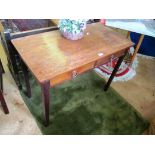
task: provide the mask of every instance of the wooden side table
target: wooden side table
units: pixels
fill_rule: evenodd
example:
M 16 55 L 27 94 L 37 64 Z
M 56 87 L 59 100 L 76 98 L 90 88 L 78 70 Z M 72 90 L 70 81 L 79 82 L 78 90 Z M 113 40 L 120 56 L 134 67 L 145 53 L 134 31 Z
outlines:
M 94 23 L 87 26 L 84 37 L 80 40 L 74 41 L 68 40 L 62 37 L 59 31 L 45 32 L 45 33 L 28 36 L 12 40 L 12 43 L 18 52 L 23 62 L 23 70 L 26 81 L 28 85 L 29 98 L 31 95 L 30 87 L 28 79 L 27 68 L 31 71 L 37 80 L 40 85 L 42 91 L 43 101 L 45 116 L 45 125 L 48 125 L 49 121 L 49 101 L 50 103 L 49 94 L 49 88 L 68 80 L 70 80 L 89 70 L 93 69 L 111 60 L 111 57 L 120 57 L 116 66 L 104 89 L 106 91 L 110 85 L 113 79 L 115 74 L 129 49 L 134 44 L 132 42 L 116 32 L 111 29 L 106 27 L 99 23 Z

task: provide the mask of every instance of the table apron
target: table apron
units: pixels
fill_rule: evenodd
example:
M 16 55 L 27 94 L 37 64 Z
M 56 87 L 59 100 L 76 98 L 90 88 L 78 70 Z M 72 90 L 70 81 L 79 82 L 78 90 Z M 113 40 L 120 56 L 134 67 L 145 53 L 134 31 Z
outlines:
M 70 80 L 76 78 L 76 76 L 77 76 L 85 72 L 100 66 L 110 61 L 112 61 L 110 60 L 116 57 L 119 57 L 125 54 L 123 53 L 125 52 L 124 49 L 123 51 L 120 51 L 116 53 L 113 55 L 106 57 L 104 57 L 98 60 L 94 61 L 82 66 L 75 69 L 61 74 L 57 76 L 56 76 L 50 80 L 50 83 L 51 87 L 55 86 L 55 85 L 63 83 L 65 81 Z

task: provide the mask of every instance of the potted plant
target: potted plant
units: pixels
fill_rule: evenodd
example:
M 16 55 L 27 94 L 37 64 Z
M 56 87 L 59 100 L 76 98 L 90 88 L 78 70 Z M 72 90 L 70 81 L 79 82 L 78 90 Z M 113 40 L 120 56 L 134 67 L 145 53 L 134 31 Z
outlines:
M 76 40 L 81 39 L 84 35 L 84 31 L 86 28 L 86 26 L 87 20 L 81 19 L 73 20 L 75 19 L 61 19 L 59 23 L 59 28 L 62 35 L 66 38 L 72 40 Z

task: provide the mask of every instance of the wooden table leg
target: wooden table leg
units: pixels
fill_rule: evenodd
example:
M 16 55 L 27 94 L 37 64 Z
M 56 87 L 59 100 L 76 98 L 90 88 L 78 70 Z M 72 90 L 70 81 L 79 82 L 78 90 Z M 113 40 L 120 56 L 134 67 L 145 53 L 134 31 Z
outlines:
M 137 45 L 136 46 L 134 53 L 131 60 L 131 65 L 139 49 L 144 38 L 144 36 L 145 35 L 141 34 Z
M 112 81 L 120 66 L 122 62 L 128 51 L 129 50 L 127 50 L 124 55 L 119 58 L 115 67 L 113 70 L 113 71 L 109 79 L 104 88 L 104 91 L 107 91 L 110 86 L 110 85 Z
M 27 66 L 26 66 L 22 60 L 21 61 L 21 65 L 22 71 L 24 75 L 25 84 L 26 86 L 27 95 L 30 99 L 31 95 L 31 89 L 29 79 L 29 75 L 27 74 L 29 74 Z
M 129 38 L 130 34 L 130 30 L 129 32 L 128 30 L 127 35 L 126 37 Z
M 1 71 L 0 74 L 0 89 L 3 93 L 3 79 Z
M 49 93 L 50 89 L 50 81 L 44 81 L 46 82 L 39 84 L 41 85 L 42 95 L 43 104 L 44 108 L 45 122 L 45 126 L 48 126 L 49 124 L 49 110 L 50 96 L 50 91 Z
M 8 114 L 9 112 L 9 111 L 6 104 L 3 94 L 3 73 L 5 73 L 1 60 L 0 61 L 0 101 L 5 114 Z
M 0 88 L 3 93 L 3 76 L 2 78 L 3 75 L 1 74 L 5 73 L 1 60 L 0 61 L 0 87 L 2 88 Z
M 0 98 L 1 104 L 5 114 L 8 114 L 9 112 L 8 108 L 5 101 L 2 91 L 1 89 L 0 91 Z

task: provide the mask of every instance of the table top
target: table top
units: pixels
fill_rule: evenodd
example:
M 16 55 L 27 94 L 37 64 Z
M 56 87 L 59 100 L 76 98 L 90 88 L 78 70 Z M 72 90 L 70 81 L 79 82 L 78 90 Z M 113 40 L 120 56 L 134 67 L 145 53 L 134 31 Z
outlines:
M 71 71 L 77 68 L 92 62 L 116 53 L 126 49 L 132 46 L 134 44 L 129 40 L 125 38 L 125 37 L 109 28 L 106 27 L 99 23 L 88 24 L 83 38 L 77 41 L 73 41 L 63 38 L 58 30 L 56 31 L 52 31 L 34 35 L 13 39 L 12 42 L 15 47 L 23 60 L 38 80 L 39 82 L 43 82 L 47 80 L 50 80 L 56 76 L 68 71 Z
M 108 26 L 121 29 L 129 31 L 134 32 L 141 34 L 147 35 L 153 37 L 155 37 L 155 20 L 149 19 L 139 19 L 141 20 L 135 19 L 108 19 L 110 20 L 106 20 L 106 26 Z

